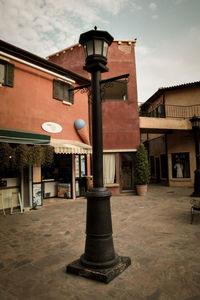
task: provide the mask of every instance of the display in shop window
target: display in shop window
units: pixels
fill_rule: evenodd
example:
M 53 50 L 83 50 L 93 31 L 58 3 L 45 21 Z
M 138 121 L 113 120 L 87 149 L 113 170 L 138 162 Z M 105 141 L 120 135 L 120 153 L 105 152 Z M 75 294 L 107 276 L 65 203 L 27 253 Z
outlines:
M 75 191 L 76 197 L 79 197 L 80 195 L 79 182 L 77 179 L 75 182 Z
M 58 186 L 58 197 L 69 199 L 71 198 L 71 184 L 69 183 L 59 183 Z
M 172 177 L 175 178 L 189 178 L 190 176 L 190 170 L 189 157 L 189 153 L 173 153 L 172 156 Z
M 80 177 L 80 173 L 79 162 L 79 155 L 76 155 L 75 158 L 75 176 L 76 178 Z
M 42 204 L 42 184 L 40 183 L 34 183 L 33 186 L 33 206 L 41 206 Z
M 85 159 L 85 155 L 81 155 L 81 177 L 87 176 L 86 175 L 86 170 Z

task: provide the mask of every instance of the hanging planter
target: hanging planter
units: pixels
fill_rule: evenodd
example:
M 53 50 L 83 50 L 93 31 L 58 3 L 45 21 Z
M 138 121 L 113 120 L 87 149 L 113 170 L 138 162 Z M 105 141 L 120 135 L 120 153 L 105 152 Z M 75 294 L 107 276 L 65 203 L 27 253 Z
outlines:
M 22 168 L 27 167 L 29 164 L 29 147 L 27 145 L 23 144 L 22 144 L 18 146 L 17 145 L 15 153 L 16 157 L 16 162 L 17 168 L 21 169 Z
M 20 169 L 32 165 L 38 166 L 42 165 L 46 167 L 48 167 L 52 165 L 54 158 L 54 149 L 51 145 L 43 146 L 39 145 L 29 146 L 25 144 L 21 144 L 16 147 L 17 148 L 12 148 L 9 143 L 0 143 L 0 172 L 4 172 L 10 168 L 16 168 Z
M 49 145 L 48 145 L 44 147 L 43 148 L 43 156 L 42 165 L 46 167 L 50 167 L 52 165 L 54 158 L 54 147 L 53 147 Z
M 4 171 L 8 169 L 10 165 L 11 148 L 9 144 L 7 143 L 0 143 L 0 171 Z
M 43 150 L 41 146 L 39 145 L 35 145 L 31 147 L 29 147 L 29 149 L 28 160 L 30 165 L 40 166 L 42 164 L 43 158 Z

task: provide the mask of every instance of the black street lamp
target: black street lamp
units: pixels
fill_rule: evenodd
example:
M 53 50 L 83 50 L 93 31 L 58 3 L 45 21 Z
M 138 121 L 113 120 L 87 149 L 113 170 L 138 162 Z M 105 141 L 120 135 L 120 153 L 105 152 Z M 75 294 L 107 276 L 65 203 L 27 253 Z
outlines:
M 102 126 L 102 116 L 101 93 L 100 87 L 101 81 L 101 72 L 108 72 L 107 66 L 106 68 L 108 47 L 112 44 L 113 38 L 108 32 L 100 31 L 96 28 L 80 35 L 79 43 L 83 46 L 86 58 L 86 63 L 84 69 L 91 73 L 92 99 L 92 124 L 93 168 L 93 187 L 87 193 L 87 212 L 86 233 L 85 252 L 80 258 L 67 266 L 67 272 L 107 283 L 109 282 L 126 269 L 131 263 L 130 258 L 119 256 L 115 253 L 112 234 L 112 226 L 110 202 L 111 193 L 103 186 L 103 149 Z
M 195 149 L 196 155 L 196 169 L 194 173 L 195 173 L 194 186 L 194 191 L 191 196 L 196 197 L 200 197 L 200 163 L 199 142 L 199 138 L 200 122 L 200 118 L 194 115 L 190 120 L 191 124 L 192 124 L 192 128 L 194 132 Z

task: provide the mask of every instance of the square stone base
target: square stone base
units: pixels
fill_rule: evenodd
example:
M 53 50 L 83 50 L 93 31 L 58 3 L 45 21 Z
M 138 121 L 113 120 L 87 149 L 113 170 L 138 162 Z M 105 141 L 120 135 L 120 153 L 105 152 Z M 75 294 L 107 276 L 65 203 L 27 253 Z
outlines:
M 119 256 L 119 260 L 117 264 L 114 266 L 110 268 L 104 269 L 93 269 L 86 267 L 81 264 L 80 259 L 76 260 L 68 265 L 67 264 L 66 271 L 67 273 L 71 273 L 80 276 L 84 277 L 105 283 L 108 283 L 123 272 L 130 264 L 131 266 L 131 259 L 128 257 Z

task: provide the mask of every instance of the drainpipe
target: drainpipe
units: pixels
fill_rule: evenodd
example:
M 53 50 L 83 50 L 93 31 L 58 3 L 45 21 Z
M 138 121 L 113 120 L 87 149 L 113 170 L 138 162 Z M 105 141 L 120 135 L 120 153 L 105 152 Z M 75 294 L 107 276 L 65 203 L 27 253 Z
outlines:
M 23 205 L 22 206 L 24 207 L 24 179 L 23 181 L 24 175 L 23 168 L 21 168 L 21 173 L 20 171 L 21 175 L 21 186 L 20 190 L 22 203 Z
M 167 164 L 167 183 L 169 186 L 169 170 L 168 155 L 168 134 L 165 134 L 165 149 Z
M 29 165 L 29 199 L 30 207 L 34 206 L 33 205 L 33 201 L 31 200 L 33 200 L 32 187 L 32 167 L 33 166 Z

